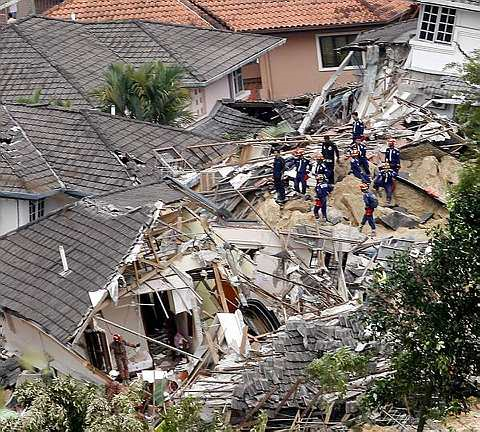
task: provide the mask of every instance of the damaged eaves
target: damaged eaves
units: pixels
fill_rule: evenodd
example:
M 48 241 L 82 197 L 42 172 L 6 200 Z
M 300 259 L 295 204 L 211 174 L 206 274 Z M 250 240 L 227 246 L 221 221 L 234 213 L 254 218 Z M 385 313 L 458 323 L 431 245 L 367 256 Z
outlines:
M 92 110 L 75 111 L 42 106 L 2 105 L 0 113 L 0 164 L 2 168 L 0 191 L 4 192 L 48 195 L 61 191 L 77 196 L 102 193 L 123 188 L 143 182 L 151 182 L 162 177 L 157 152 L 168 143 L 181 151 L 199 167 L 210 162 L 213 156 L 218 157 L 219 152 L 228 151 L 228 147 L 216 144 L 218 150 L 212 154 L 210 146 L 194 148 L 198 145 L 208 144 L 211 139 L 180 129 L 111 116 Z

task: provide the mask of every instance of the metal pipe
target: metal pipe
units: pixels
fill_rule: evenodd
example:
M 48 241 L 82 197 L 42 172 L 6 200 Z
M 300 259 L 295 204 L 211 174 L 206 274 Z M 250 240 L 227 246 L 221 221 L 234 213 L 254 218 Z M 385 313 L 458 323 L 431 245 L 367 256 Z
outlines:
M 156 344 L 190 357 L 194 358 L 197 360 L 201 360 L 201 358 L 187 352 L 171 346 L 139 333 L 128 328 L 101 317 L 97 316 L 94 317 L 95 319 L 113 326 L 132 334 Z

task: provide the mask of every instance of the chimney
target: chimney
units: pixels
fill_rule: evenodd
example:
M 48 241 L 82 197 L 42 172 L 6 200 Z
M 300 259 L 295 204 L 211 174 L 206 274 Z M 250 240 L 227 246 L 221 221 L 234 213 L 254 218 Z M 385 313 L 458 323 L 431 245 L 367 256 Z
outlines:
M 59 245 L 59 251 L 62 263 L 63 269 L 62 273 L 61 271 L 60 274 L 62 276 L 67 276 L 67 275 L 72 272 L 70 271 L 68 265 L 64 248 L 62 245 Z
M 71 12 L 70 17 L 71 21 L 76 21 L 76 16 L 75 12 Z
M 114 116 L 116 115 L 116 109 L 115 105 L 112 105 L 110 111 L 111 115 Z

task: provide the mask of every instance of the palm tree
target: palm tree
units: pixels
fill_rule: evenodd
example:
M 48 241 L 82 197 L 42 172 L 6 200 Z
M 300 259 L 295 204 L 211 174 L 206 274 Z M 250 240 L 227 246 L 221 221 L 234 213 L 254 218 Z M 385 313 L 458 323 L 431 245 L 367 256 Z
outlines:
M 116 114 L 150 122 L 168 125 L 177 125 L 187 122 L 192 119 L 192 114 L 188 109 L 190 102 L 189 91 L 182 87 L 180 81 L 184 74 L 183 68 L 176 66 L 169 66 L 157 61 L 144 64 L 136 69 L 131 64 L 112 64 L 105 74 L 105 84 L 93 92 L 94 96 L 98 99 L 103 111 L 110 111 L 110 106 L 115 106 Z

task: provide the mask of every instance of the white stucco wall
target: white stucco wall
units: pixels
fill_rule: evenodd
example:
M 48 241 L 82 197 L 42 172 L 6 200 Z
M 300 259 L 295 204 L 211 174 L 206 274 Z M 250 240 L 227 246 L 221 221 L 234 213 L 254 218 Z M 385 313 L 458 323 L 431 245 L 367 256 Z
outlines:
M 29 221 L 29 201 L 10 198 L 0 198 L 0 236 L 8 232 L 16 229 L 23 225 L 27 224 Z M 65 194 L 57 194 L 59 195 L 52 196 L 45 199 L 45 214 L 64 206 L 77 200 Z
M 462 51 L 468 54 L 476 49 L 480 49 L 480 11 L 457 9 L 452 44 L 446 44 L 419 40 L 418 37 L 410 41 L 411 49 L 406 65 L 407 69 L 423 72 L 441 74 L 456 74 L 453 70 L 445 70 L 446 65 L 453 62 L 458 63 L 464 63 L 465 57 L 462 53 Z M 422 12 L 419 19 L 419 27 L 421 23 Z M 431 3 L 442 7 L 441 3 Z
M 29 219 L 28 201 L 24 200 L 19 200 L 7 198 L 0 198 L 0 236 L 10 231 L 17 229 L 18 227 L 28 223 Z
M 102 314 L 104 318 L 120 325 L 144 336 L 145 334 L 143 322 L 139 308 L 136 296 L 127 296 L 120 299 L 116 306 L 110 303 L 108 306 L 102 309 Z M 130 347 L 126 348 L 129 361 L 129 369 L 132 371 L 147 368 L 152 366 L 152 360 L 149 354 L 148 349 L 147 341 L 141 337 L 108 324 L 104 322 L 98 321 L 97 325 L 106 331 L 107 340 L 109 345 L 112 341 L 113 334 L 119 334 L 127 341 L 132 344 L 141 344 L 138 350 Z M 116 368 L 115 360 L 116 359 L 112 358 L 112 366 Z
M 80 357 L 80 356 L 69 350 L 28 321 L 22 319 L 12 315 L 9 315 L 4 321 L 4 335 L 6 339 L 6 349 L 23 357 L 31 364 L 38 369 L 42 369 L 48 366 L 48 364 L 62 374 L 68 374 L 78 379 L 81 379 L 100 384 L 107 381 L 106 376 L 94 373 L 87 368 L 87 361 Z
M 221 79 L 211 84 L 205 89 L 205 94 L 206 112 L 208 115 L 213 108 L 218 100 L 219 100 L 231 97 L 230 93 L 229 76 L 226 76 Z

